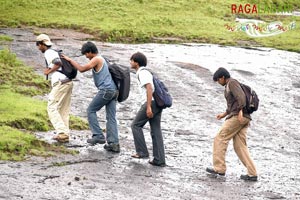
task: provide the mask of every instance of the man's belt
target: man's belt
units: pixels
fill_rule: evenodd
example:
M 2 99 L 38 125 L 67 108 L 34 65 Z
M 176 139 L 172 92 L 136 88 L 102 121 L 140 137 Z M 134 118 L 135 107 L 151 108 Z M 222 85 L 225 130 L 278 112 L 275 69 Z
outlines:
M 59 84 L 60 81 L 62 85 L 63 84 L 73 81 L 70 79 L 66 79 L 64 80 L 60 80 L 54 83 L 52 87 L 54 87 Z

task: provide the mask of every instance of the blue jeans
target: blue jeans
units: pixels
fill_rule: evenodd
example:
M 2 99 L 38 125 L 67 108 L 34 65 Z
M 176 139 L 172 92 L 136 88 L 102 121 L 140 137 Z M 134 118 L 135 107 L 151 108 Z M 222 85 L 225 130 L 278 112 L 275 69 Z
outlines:
M 110 145 L 110 143 L 117 144 L 119 143 L 118 132 L 116 116 L 116 98 L 118 94 L 118 90 L 99 90 L 96 96 L 95 96 L 87 109 L 88 118 L 89 126 L 92 132 L 94 138 L 95 137 L 104 138 L 103 132 L 102 129 L 99 124 L 96 112 L 100 110 L 103 106 L 105 106 L 106 114 L 106 140 Z

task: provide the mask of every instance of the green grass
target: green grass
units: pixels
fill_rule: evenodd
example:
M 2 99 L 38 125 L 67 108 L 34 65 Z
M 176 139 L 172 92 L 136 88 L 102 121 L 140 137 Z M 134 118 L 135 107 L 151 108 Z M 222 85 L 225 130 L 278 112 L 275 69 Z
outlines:
M 24 25 L 55 28 L 69 28 L 92 34 L 98 39 L 113 42 L 128 42 L 132 43 L 149 42 L 200 42 L 221 44 L 228 45 L 238 45 L 247 40 L 249 45 L 264 46 L 295 51 L 300 49 L 299 25 L 300 21 L 300 17 L 286 17 L 260 14 L 259 16 L 251 15 L 235 15 L 231 14 L 231 4 L 244 4 L 248 3 L 262 5 L 284 5 L 286 1 L 280 0 L 264 0 L 259 1 L 251 0 L 250 1 L 242 0 L 235 1 L 231 0 L 225 2 L 214 0 L 210 1 L 200 0 L 186 1 L 188 0 L 120 0 L 116 1 L 104 0 L 92 0 L 84 2 L 77 0 L 0 0 L 1 5 L 0 10 L 0 20 L 2 26 L 17 27 Z M 286 24 L 294 20 L 297 22 L 296 30 L 286 32 L 278 36 L 257 39 L 251 38 L 242 32 L 231 33 L 226 30 L 225 23 L 233 23 L 236 17 L 258 18 L 269 22 L 279 20 Z M 294 9 L 299 9 L 300 0 L 290 0 L 289 3 Z
M 6 41 L 10 42 L 14 40 L 10 37 L 5 35 L 0 35 L 0 42 L 2 43 L 3 42 L 4 43 Z
M 31 96 L 44 94 L 49 91 L 49 84 L 40 76 L 34 73 L 33 69 L 24 65 L 17 59 L 15 54 L 10 53 L 8 49 L 0 50 L 0 100 L 1 98 L 0 107 L 0 125 L 5 125 L 20 129 L 46 131 L 50 129 L 46 111 L 46 103 L 33 98 Z
M 16 55 L 11 53 L 9 50 L 5 49 L 0 51 L 0 134 L 0 159 L 5 160 L 21 160 L 26 158 L 26 155 L 31 155 L 48 156 L 53 155 L 57 152 L 70 153 L 74 153 L 74 151 L 67 150 L 60 146 L 50 145 L 35 138 L 35 136 L 30 132 L 39 131 L 49 131 L 53 128 L 48 118 L 46 107 L 47 107 L 46 102 L 32 97 L 36 95 L 42 95 L 49 92 L 49 82 L 44 80 L 44 78 L 36 74 L 31 67 L 26 66 L 16 58 Z M 77 117 L 71 116 L 70 125 L 70 129 L 88 129 L 88 124 L 84 121 Z M 3 41 L 2 37 L 0 37 L 0 42 Z M 5 41 L 10 41 L 6 37 Z
M 69 153 L 73 154 L 77 152 L 72 150 L 68 150 L 61 146 L 50 145 L 43 141 L 37 139 L 33 134 L 15 129 L 8 126 L 0 126 L 0 160 L 13 160 L 17 161 L 24 160 L 28 155 L 41 156 L 52 156 L 58 153 Z
M 48 92 L 50 87 L 48 82 L 47 82 L 40 76 L 35 73 L 31 67 L 25 66 L 22 62 L 17 59 L 15 54 L 10 53 L 8 49 L 0 50 L 0 62 L 1 66 L 0 71 L 0 89 L 10 88 L 14 92 L 31 96 L 39 95 L 44 94 Z
M 46 112 L 46 102 L 42 102 L 38 100 L 13 92 L 7 89 L 0 89 L 1 93 L 0 94 L 1 103 L 0 101 L 0 125 L 4 126 L 4 125 L 16 128 L 17 129 L 24 129 L 34 131 L 48 131 L 50 128 L 50 124 L 49 124 Z

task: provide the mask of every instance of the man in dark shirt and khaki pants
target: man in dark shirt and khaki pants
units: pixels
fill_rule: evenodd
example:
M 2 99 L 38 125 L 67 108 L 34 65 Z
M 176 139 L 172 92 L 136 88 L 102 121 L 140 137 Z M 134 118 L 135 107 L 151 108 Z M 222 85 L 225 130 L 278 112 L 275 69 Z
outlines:
M 247 130 L 249 126 L 251 118 L 250 114 L 248 114 L 244 108 L 246 105 L 246 97 L 241 87 L 239 82 L 235 80 L 230 77 L 230 73 L 224 68 L 219 68 L 214 74 L 213 79 L 221 85 L 226 87 L 224 93 L 227 103 L 227 107 L 226 112 L 217 115 L 217 119 L 219 120 L 225 117 L 227 118 L 218 133 L 214 139 L 213 152 L 213 168 L 207 168 L 206 171 L 210 173 L 219 175 L 224 176 L 226 172 L 226 168 L 225 157 L 229 141 L 233 138 L 233 143 L 234 149 L 237 155 L 247 169 L 247 175 L 241 175 L 241 179 L 248 181 L 257 181 L 257 175 L 256 168 L 250 156 L 246 141 Z

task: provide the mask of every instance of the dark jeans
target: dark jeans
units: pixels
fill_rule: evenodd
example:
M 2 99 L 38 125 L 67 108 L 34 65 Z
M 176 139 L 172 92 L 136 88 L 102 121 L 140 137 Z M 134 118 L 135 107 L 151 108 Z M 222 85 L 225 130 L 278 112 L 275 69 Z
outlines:
M 150 125 L 152 141 L 153 149 L 153 153 L 154 161 L 159 164 L 164 163 L 165 163 L 165 157 L 164 146 L 161 128 L 161 119 L 162 109 L 157 107 L 155 101 L 152 101 L 152 106 L 151 104 L 153 114 L 153 118 L 148 118 L 146 114 L 146 103 L 142 105 L 135 118 L 131 125 L 136 151 L 136 153 L 142 156 L 149 156 L 148 150 L 146 144 L 144 135 L 143 130 L 144 125 L 149 121 Z

